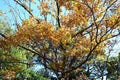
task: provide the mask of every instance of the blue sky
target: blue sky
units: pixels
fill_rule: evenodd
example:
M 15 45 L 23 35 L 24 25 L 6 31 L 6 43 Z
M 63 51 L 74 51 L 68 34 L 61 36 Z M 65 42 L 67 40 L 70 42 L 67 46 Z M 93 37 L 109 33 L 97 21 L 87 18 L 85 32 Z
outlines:
M 0 9 L 5 10 L 7 10 L 8 7 L 7 6 L 4 2 L 4 0 L 0 0 Z
M 19 17 L 18 16 L 18 11 L 17 11 L 18 9 L 19 7 L 20 11 L 20 14 L 19 14 L 23 20 L 26 16 L 27 19 L 28 15 L 26 12 L 24 17 L 22 13 L 21 15 L 21 13 L 26 11 L 18 5 L 12 0 L 0 0 L 0 10 L 4 13 L 6 13 L 1 16 L 0 15 L 0 19 L 5 20 L 8 22 L 9 22 L 10 26 L 13 26 L 11 28 L 15 29 L 14 23 L 15 25 L 14 21 L 15 23 L 15 19 L 18 23 L 21 23 L 21 21 Z M 15 10 L 16 10 L 17 12 L 17 14 L 15 11 L 14 11 L 15 13 L 10 12 L 10 10 Z M 17 19 L 16 20 L 16 18 L 17 18 Z
M 9 11 L 10 7 L 8 6 L 8 4 L 10 2 L 10 4 L 14 5 L 13 0 L 0 0 L 0 9 L 3 13 L 6 13 L 1 16 L 0 16 L 0 19 L 2 19 L 2 20 L 6 20 L 7 22 L 12 23 L 10 25 L 12 25 L 13 24 L 13 17 Z M 7 1 L 7 4 L 6 1 Z M 8 2 L 8 1 L 10 1 Z

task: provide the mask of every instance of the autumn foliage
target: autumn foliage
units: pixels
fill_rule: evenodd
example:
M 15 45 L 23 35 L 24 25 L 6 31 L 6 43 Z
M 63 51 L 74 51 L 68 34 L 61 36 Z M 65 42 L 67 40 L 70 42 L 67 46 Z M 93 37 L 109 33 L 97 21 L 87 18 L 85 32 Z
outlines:
M 20 47 L 28 51 L 32 52 L 35 56 L 32 56 L 41 59 L 41 63 L 45 68 L 49 69 L 54 72 L 59 79 L 69 79 L 76 78 L 76 80 L 80 76 L 84 74 L 86 77 L 85 73 L 82 74 L 83 65 L 92 58 L 90 57 L 92 56 L 96 56 L 96 55 L 100 56 L 105 54 L 105 48 L 107 48 L 107 43 L 111 43 L 110 39 L 118 36 L 120 33 L 119 28 L 120 30 L 120 5 L 118 4 L 119 0 L 46 0 L 40 1 L 38 6 L 37 7 L 39 11 L 40 9 L 40 15 L 44 17 L 36 17 L 32 11 L 25 6 L 21 6 L 24 5 L 19 1 L 21 0 L 13 0 L 16 2 L 27 11 L 30 15 L 28 19 L 24 19 L 17 29 L 14 35 L 8 35 L 4 38 L 0 38 L 0 47 L 9 50 L 12 46 Z M 37 6 L 37 1 L 33 0 L 32 0 L 31 4 L 36 4 Z M 30 2 L 26 0 L 26 4 L 28 2 Z M 114 12 L 110 11 L 114 10 Z

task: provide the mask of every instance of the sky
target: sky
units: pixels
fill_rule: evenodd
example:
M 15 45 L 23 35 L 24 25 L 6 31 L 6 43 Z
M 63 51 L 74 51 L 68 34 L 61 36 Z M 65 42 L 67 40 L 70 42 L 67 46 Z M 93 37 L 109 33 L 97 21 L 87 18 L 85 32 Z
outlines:
M 4 0 L 0 0 L 0 11 L 2 9 L 3 10 L 7 10 L 8 7 L 7 6 L 4 2 Z
M 13 26 L 14 23 L 13 21 L 15 21 L 13 20 L 13 15 L 10 13 L 10 7 L 8 6 L 8 4 L 6 4 L 6 2 L 7 0 L 0 0 L 0 10 L 3 13 L 2 16 L 0 16 L 0 18 L 1 20 L 6 20 L 7 22 L 12 23 L 10 24 L 12 26 L 12 28 L 14 28 L 14 26 Z M 10 4 L 14 5 L 13 0 L 8 0 L 10 2 Z M 8 3 L 8 2 L 7 3 Z

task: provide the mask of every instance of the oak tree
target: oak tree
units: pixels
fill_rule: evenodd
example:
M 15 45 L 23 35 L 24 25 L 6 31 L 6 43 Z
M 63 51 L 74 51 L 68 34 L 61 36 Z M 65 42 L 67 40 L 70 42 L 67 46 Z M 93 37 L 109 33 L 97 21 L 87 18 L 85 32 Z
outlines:
M 26 19 L 22 19 L 20 24 L 16 23 L 17 29 L 14 35 L 8 35 L 2 38 L 0 38 L 0 48 L 4 48 L 4 49 L 8 50 L 12 47 L 20 47 L 32 53 L 33 57 L 35 57 L 39 60 L 40 64 L 44 65 L 45 68 L 51 70 L 56 75 L 59 80 L 64 79 L 78 79 L 83 78 L 81 77 L 87 78 L 86 74 L 83 71 L 83 65 L 91 59 L 91 57 L 96 56 L 100 56 L 105 54 L 105 48 L 107 48 L 107 43 L 111 44 L 111 38 L 117 37 L 120 33 L 120 9 L 119 0 L 14 0 L 14 2 L 15 2 L 26 11 L 26 13 L 30 17 Z M 37 16 L 37 12 L 38 10 L 38 15 L 40 16 Z

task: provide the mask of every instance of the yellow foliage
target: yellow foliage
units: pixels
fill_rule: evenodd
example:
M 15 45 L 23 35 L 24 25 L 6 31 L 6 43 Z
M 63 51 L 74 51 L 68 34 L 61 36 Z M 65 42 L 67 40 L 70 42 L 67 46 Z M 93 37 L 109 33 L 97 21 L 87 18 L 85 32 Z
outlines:
M 0 48 L 4 48 L 8 49 L 13 46 L 17 46 L 21 45 L 33 50 L 34 51 L 38 53 L 37 55 L 43 58 L 43 57 L 47 58 L 49 62 L 48 63 L 50 67 L 54 70 L 60 69 L 61 70 L 66 66 L 67 66 L 67 68 L 74 66 L 75 65 L 69 65 L 71 60 L 75 57 L 76 62 L 81 62 L 85 60 L 82 58 L 87 56 L 85 55 L 91 54 L 100 55 L 98 56 L 104 55 L 104 48 L 108 47 L 104 44 L 108 41 L 108 39 L 113 37 L 113 33 L 112 31 L 116 30 L 120 31 L 118 29 L 119 27 L 120 17 L 118 13 L 120 12 L 120 8 L 117 8 L 117 9 L 116 13 L 111 13 L 110 15 L 107 11 L 107 7 L 105 3 L 100 0 L 59 0 L 51 1 L 43 0 L 38 7 L 40 11 L 41 15 L 40 20 L 39 22 L 36 17 L 30 16 L 31 17 L 22 21 L 22 25 L 16 31 L 14 35 L 6 36 L 8 38 L 0 38 Z M 55 5 L 58 3 L 58 4 L 59 5 L 55 6 L 51 5 L 52 1 Z M 49 18 L 49 19 L 42 20 L 44 19 L 42 17 Z M 111 5 L 113 2 L 113 0 L 111 0 L 110 3 Z M 50 9 L 53 7 L 55 10 Z M 64 7 L 66 9 L 61 9 Z M 99 57 L 97 57 L 101 59 L 103 58 Z M 4 56 L 1 57 L 5 58 Z M 69 66 L 66 65 L 67 63 Z M 31 1 L 34 2 L 34 0 Z M 110 11 L 109 8 L 108 11 Z M 78 63 L 74 64 L 77 65 L 77 64 Z M 54 15 L 55 17 L 52 16 Z

